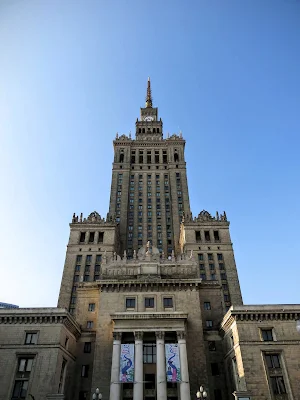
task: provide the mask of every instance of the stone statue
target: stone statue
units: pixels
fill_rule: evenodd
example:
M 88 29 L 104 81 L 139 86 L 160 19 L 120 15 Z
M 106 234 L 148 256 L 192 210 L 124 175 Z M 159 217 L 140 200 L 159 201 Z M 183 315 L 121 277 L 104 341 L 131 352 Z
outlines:
M 149 255 L 151 252 L 150 248 L 151 244 L 150 246 L 150 241 L 147 241 L 146 248 L 146 255 Z

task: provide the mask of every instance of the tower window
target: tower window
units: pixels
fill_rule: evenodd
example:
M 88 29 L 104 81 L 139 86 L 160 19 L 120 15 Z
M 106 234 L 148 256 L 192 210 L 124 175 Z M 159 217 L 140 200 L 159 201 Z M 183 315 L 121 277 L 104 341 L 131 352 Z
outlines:
M 86 232 L 81 232 L 80 235 L 80 241 L 81 243 L 85 242 L 85 238 Z
M 263 341 L 271 341 L 275 340 L 273 338 L 273 333 L 272 329 L 261 329 L 261 334 Z
M 164 307 L 165 308 L 172 308 L 173 306 L 173 299 L 172 297 L 168 298 L 167 297 L 163 299 Z
M 154 127 L 153 129 L 153 133 L 156 133 L 156 129 Z
M 287 394 L 284 382 L 283 376 L 273 376 L 271 377 L 270 378 L 273 392 L 275 395 L 280 394 Z
M 89 375 L 89 365 L 82 365 L 81 373 L 81 377 L 83 377 L 87 378 Z
M 119 162 L 121 163 L 124 162 L 124 155 L 125 154 L 121 153 L 119 158 Z
M 213 321 L 211 320 L 206 320 L 206 327 L 208 328 L 212 328 L 213 326 Z
M 84 345 L 84 353 L 91 353 L 91 342 L 85 342 Z
M 157 132 L 158 134 L 160 130 L 158 129 L 160 128 L 157 128 Z
M 167 151 L 164 150 L 163 153 L 163 163 L 167 163 Z
M 266 354 L 265 357 L 267 365 L 268 368 L 271 369 L 281 368 L 280 363 L 280 358 L 279 354 Z
M 212 232 L 214 233 L 214 239 L 215 241 L 219 241 L 220 240 L 219 236 L 219 232 L 217 231 Z
M 215 341 L 209 341 L 208 343 L 208 347 L 209 351 L 216 351 L 216 345 Z
M 159 163 L 159 151 L 155 151 L 155 163 Z
M 143 163 L 143 151 L 140 150 L 139 153 L 139 163 Z
M 154 298 L 145 298 L 145 308 L 154 308 Z
M 93 243 L 94 241 L 95 236 L 95 232 L 90 232 L 89 239 L 89 243 Z
M 178 162 L 179 161 L 179 157 L 177 152 L 175 152 L 174 155 L 174 162 Z
M 215 376 L 220 375 L 218 363 L 211 363 L 211 370 L 212 376 Z
M 208 231 L 206 231 L 204 232 L 205 236 L 205 241 L 210 241 L 210 232 Z
M 142 128 L 142 133 L 145 133 L 145 128 Z
M 104 232 L 99 232 L 98 241 L 98 243 L 103 243 L 104 236 Z

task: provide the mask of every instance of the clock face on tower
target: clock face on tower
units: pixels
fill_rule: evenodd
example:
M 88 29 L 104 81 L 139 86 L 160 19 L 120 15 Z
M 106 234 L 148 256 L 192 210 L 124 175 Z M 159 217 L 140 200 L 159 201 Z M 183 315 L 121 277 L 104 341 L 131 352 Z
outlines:
M 152 116 L 147 116 L 142 119 L 145 121 L 153 121 L 154 119 L 154 117 Z

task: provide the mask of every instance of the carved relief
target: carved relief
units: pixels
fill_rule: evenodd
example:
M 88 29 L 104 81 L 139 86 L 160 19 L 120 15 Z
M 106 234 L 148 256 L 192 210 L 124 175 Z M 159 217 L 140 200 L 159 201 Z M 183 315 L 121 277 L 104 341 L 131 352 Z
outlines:
M 177 338 L 178 340 L 182 339 L 180 340 L 186 339 L 186 333 L 183 331 L 178 331 L 177 334 Z
M 165 336 L 165 332 L 163 331 L 157 331 L 155 332 L 156 336 L 157 339 L 161 339 L 163 340 Z
M 122 337 L 122 332 L 113 332 L 113 339 L 116 340 L 121 341 Z
M 143 332 L 141 331 L 135 331 L 134 334 L 135 340 L 142 340 L 143 338 Z

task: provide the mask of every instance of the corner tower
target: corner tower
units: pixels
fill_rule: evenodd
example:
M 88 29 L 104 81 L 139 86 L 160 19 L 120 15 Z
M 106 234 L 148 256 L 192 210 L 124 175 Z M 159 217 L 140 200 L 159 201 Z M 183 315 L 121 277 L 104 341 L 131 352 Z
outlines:
M 185 141 L 180 134 L 167 135 L 167 139 L 163 137 L 163 124 L 162 119 L 158 117 L 158 108 L 153 107 L 150 77 L 148 77 L 145 107 L 140 109 L 140 118 L 136 120 L 136 126 L 135 139 L 125 135 L 117 135 L 113 143 L 114 147 L 114 157 L 111 188 L 109 214 L 115 217 L 120 229 L 121 252 L 126 250 L 128 257 L 132 257 L 134 251 L 145 245 L 148 241 L 162 253 L 166 255 L 171 255 L 173 251 L 179 254 L 179 244 L 180 224 L 184 214 L 190 214 L 190 208 L 184 151 L 185 147 Z

